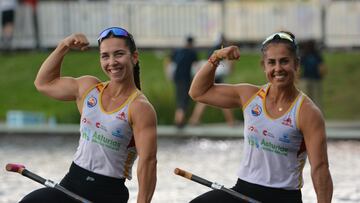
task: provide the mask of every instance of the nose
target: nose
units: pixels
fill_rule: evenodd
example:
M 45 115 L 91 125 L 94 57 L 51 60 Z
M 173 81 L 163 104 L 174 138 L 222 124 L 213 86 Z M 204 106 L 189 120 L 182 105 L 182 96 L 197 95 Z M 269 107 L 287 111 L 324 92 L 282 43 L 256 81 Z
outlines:
M 117 64 L 117 62 L 115 56 L 112 56 L 112 54 L 109 58 L 109 65 L 112 66 L 116 64 Z
M 282 67 L 280 62 L 278 60 L 275 64 L 274 69 L 276 71 L 278 71 L 282 70 Z

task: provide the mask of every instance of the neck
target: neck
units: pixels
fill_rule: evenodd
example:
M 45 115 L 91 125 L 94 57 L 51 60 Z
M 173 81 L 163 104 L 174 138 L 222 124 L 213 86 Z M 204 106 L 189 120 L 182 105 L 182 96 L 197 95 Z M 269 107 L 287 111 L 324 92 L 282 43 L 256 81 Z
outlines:
M 296 86 L 292 86 L 288 88 L 278 88 L 274 86 L 270 86 L 268 91 L 266 103 L 267 103 L 267 107 L 276 111 L 277 112 L 282 112 L 289 108 L 291 104 L 295 99 L 298 93 L 298 90 L 294 87 Z
M 291 102 L 297 96 L 298 92 L 298 90 L 292 85 L 291 87 L 281 88 L 279 88 L 275 86 L 270 86 L 267 95 L 270 100 L 276 103 L 281 102 Z
M 110 81 L 106 89 L 108 89 L 108 94 L 111 98 L 115 98 L 114 99 L 125 95 L 127 96 L 133 92 L 136 88 L 135 84 L 125 83 L 127 84 L 121 84 L 113 82 Z

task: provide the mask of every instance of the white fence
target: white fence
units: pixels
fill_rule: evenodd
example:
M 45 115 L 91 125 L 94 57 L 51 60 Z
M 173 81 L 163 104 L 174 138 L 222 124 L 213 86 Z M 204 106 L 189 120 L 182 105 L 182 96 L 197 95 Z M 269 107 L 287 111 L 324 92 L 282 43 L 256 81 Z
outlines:
M 332 2 L 324 7 L 318 4 L 303 2 L 284 2 L 280 4 L 275 2 L 249 2 L 227 1 L 223 4 L 218 2 L 173 2 L 163 1 L 159 2 L 133 1 L 113 1 L 107 2 L 82 1 L 78 2 L 39 2 L 38 9 L 39 45 L 43 48 L 55 47 L 59 41 L 70 34 L 76 32 L 82 32 L 87 35 L 92 45 L 96 47 L 96 38 L 100 30 L 110 26 L 120 26 L 129 30 L 134 36 L 139 47 L 149 47 L 153 48 L 174 47 L 182 45 L 186 36 L 191 34 L 195 37 L 197 46 L 210 46 L 222 31 L 230 40 L 238 42 L 259 42 L 272 32 L 283 29 L 292 31 L 297 37 L 299 41 L 310 38 L 323 42 L 326 47 L 333 48 L 339 47 L 343 48 L 360 47 L 360 2 Z M 34 48 L 36 44 L 35 35 L 31 14 L 31 8 L 22 6 L 18 8 L 16 16 L 16 26 L 13 47 L 18 48 Z

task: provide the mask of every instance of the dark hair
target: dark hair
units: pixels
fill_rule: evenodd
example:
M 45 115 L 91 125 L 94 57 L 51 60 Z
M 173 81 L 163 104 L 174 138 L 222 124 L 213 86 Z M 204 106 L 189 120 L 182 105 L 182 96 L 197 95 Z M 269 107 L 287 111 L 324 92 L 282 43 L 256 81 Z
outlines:
M 112 33 L 110 33 L 105 37 L 102 39 L 111 38 L 121 38 L 125 40 L 125 43 L 128 48 L 129 46 L 130 53 L 133 54 L 137 49 L 135 42 L 132 35 L 129 32 L 127 37 L 123 36 L 117 36 Z M 133 75 L 135 84 L 138 89 L 141 90 L 140 72 L 139 60 L 135 65 L 133 71 Z M 100 42 L 99 43 L 99 47 L 100 45 L 102 41 Z
M 287 45 L 289 51 L 297 58 L 299 58 L 298 47 L 297 43 L 295 39 L 295 35 L 289 31 L 285 31 L 283 30 L 278 32 L 279 33 L 283 33 L 288 35 L 291 37 L 292 41 L 291 41 L 288 39 L 281 38 L 278 34 L 275 33 L 273 37 L 274 38 L 268 39 L 264 44 L 263 42 L 261 50 L 263 54 L 264 54 L 267 49 L 269 44 L 276 43 L 283 43 Z
M 188 44 L 193 44 L 194 40 L 194 38 L 190 35 L 191 36 L 187 36 L 186 41 Z

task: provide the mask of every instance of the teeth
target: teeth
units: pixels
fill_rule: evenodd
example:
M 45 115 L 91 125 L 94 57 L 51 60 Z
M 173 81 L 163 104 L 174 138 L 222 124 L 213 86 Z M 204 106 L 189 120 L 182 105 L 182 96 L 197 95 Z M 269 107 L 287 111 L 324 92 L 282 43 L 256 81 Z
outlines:
M 116 73 L 120 71 L 119 69 L 110 69 L 111 74 L 112 73 Z

